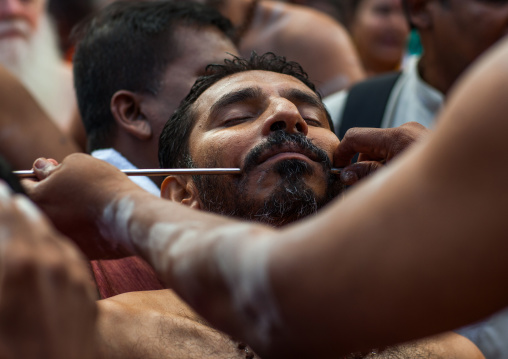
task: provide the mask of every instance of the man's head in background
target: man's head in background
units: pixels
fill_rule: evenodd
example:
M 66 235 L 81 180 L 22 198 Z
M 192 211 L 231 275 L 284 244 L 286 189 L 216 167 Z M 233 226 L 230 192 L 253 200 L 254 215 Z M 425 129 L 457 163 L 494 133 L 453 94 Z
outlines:
M 437 89 L 446 94 L 452 85 L 467 67 L 479 56 L 508 32 L 508 1 L 504 0 L 402 0 L 410 22 L 419 32 L 424 52 L 420 61 L 419 70 L 423 79 Z
M 47 11 L 47 0 L 0 0 L 0 63 L 21 81 L 42 108 L 62 131 L 69 133 L 69 129 L 76 114 L 76 103 L 72 80 L 72 72 L 69 66 L 64 62 L 59 46 L 59 41 L 50 16 Z
M 402 7 L 401 0 L 343 0 L 345 8 L 345 24 L 350 33 L 358 51 L 364 67 L 369 76 L 378 75 L 387 72 L 398 70 L 401 65 L 404 54 L 406 50 L 409 27 Z
M 230 38 L 232 31 L 231 23 L 215 10 L 199 4 L 183 2 L 159 1 L 155 2 L 116 2 L 107 7 L 77 31 L 79 40 L 74 59 L 75 83 L 79 107 L 88 137 L 88 151 L 113 147 L 139 168 L 157 167 L 158 138 L 165 123 L 187 94 L 197 77 L 204 74 L 206 65 L 210 63 L 220 63 L 230 53 L 236 54 L 236 49 Z
M 339 142 L 333 131 L 331 122 L 318 94 L 299 65 L 269 53 L 262 56 L 252 55 L 250 60 L 235 59 L 225 61 L 224 65 L 209 66 L 208 75 L 198 80 L 185 100 L 166 125 L 160 139 L 159 158 L 161 167 L 167 168 L 182 167 L 230 167 L 243 169 L 241 175 L 227 175 L 180 177 L 167 177 L 162 188 L 162 196 L 204 210 L 280 226 L 314 213 L 342 191 L 342 186 L 337 176 L 330 173 L 333 153 Z
M 11 68 L 27 57 L 33 55 L 29 50 L 35 35 L 39 27 L 45 8 L 46 0 L 0 0 L 0 63 L 4 64 L 6 67 Z

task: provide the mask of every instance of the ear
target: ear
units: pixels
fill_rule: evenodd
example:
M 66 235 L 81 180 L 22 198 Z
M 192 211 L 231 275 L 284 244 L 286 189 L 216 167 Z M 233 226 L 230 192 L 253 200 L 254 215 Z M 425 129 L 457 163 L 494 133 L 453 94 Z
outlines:
M 197 189 L 192 181 L 189 176 L 168 176 L 163 182 L 161 186 L 161 197 L 172 201 L 177 202 L 195 209 L 200 209 L 201 207 L 200 203 Z
M 125 90 L 120 90 L 114 94 L 111 100 L 110 108 L 117 124 L 121 129 L 143 141 L 150 139 L 152 135 L 151 125 L 141 110 L 141 106 L 140 105 L 142 97 L 141 95 Z
M 419 30 L 431 28 L 432 24 L 432 18 L 431 14 L 429 10 L 429 3 L 434 0 L 405 0 L 408 14 L 410 22 Z

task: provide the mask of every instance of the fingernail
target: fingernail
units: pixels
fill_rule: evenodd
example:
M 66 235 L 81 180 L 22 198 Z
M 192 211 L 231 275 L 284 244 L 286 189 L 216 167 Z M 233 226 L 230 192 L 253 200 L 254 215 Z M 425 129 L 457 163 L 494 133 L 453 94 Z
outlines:
M 357 176 L 355 172 L 351 171 L 342 171 L 341 174 L 340 179 L 341 177 L 341 181 L 347 184 L 353 183 L 357 181 Z
M 37 159 L 33 166 L 37 169 L 41 170 L 45 168 L 46 167 L 48 162 L 44 159 L 41 158 Z

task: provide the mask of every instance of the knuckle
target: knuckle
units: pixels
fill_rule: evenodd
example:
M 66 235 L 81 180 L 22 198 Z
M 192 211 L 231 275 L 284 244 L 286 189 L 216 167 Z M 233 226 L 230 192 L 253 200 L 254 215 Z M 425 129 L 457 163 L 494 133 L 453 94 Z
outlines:
M 28 282 L 34 279 L 37 274 L 39 266 L 38 262 L 32 251 L 21 245 L 17 244 L 12 246 L 7 250 L 3 259 L 4 265 L 3 269 L 6 281 L 24 282 Z
M 354 127 L 356 128 L 351 128 L 347 130 L 342 140 L 343 141 L 351 141 L 358 138 L 360 136 L 362 129 L 360 128 Z
M 355 128 L 351 128 L 347 130 L 344 136 L 344 138 L 348 137 L 352 137 L 353 136 L 358 132 L 358 128 L 354 127 Z

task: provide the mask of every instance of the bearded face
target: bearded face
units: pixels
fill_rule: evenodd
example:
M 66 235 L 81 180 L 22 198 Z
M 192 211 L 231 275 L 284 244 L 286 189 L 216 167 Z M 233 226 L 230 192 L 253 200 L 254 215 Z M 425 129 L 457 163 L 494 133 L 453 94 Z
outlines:
M 169 180 L 163 184 L 162 192 L 166 198 L 186 193 L 186 204 L 212 212 L 265 223 L 275 226 L 282 226 L 314 213 L 342 191 L 343 187 L 338 177 L 331 173 L 331 161 L 340 141 L 331 129 L 328 114 L 318 94 L 311 88 L 296 77 L 271 70 L 247 70 L 232 74 L 221 79 L 208 88 L 196 99 L 191 108 L 193 127 L 183 144 L 187 143 L 188 149 L 179 162 L 189 167 L 241 168 L 241 173 L 237 175 L 222 175 L 182 178 L 186 182 Z
M 22 66 L 22 64 L 29 57 L 32 37 L 32 30 L 28 22 L 22 19 L 7 19 L 3 20 L 0 20 L 0 63 L 11 70 Z
M 289 134 L 284 131 L 276 131 L 266 141 L 253 148 L 247 155 L 241 176 L 232 180 L 222 176 L 196 176 L 192 178 L 198 190 L 203 209 L 211 212 L 259 222 L 279 227 L 290 223 L 315 213 L 343 191 L 343 186 L 336 175 L 330 173 L 331 163 L 325 151 L 317 147 L 305 136 L 298 134 Z M 253 198 L 250 194 L 249 187 L 249 177 L 252 171 L 259 163 L 264 153 L 284 146 L 308 153 L 312 153 L 321 165 L 326 176 L 323 180 L 326 186 L 325 194 L 318 195 L 307 185 L 306 178 L 319 175 L 307 162 L 296 159 L 290 159 L 282 161 L 276 163 L 271 170 L 278 175 L 278 180 L 269 196 L 261 200 Z M 209 163 L 204 167 L 221 167 L 216 163 Z M 189 166 L 195 167 L 194 163 L 190 160 Z
M 12 70 L 16 70 L 22 67 L 23 63 L 27 62 L 32 55 L 31 52 L 39 26 L 39 24 L 43 15 L 45 6 L 45 0 L 30 0 L 26 1 L 18 0 L 0 0 L 0 63 Z

